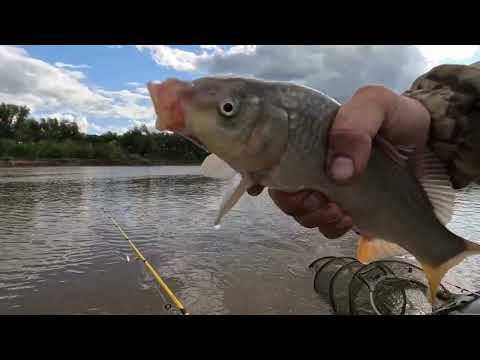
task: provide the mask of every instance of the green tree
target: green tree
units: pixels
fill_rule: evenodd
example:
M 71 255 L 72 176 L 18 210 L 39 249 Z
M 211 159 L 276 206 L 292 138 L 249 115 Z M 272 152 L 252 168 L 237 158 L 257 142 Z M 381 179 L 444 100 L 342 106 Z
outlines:
M 21 127 L 25 120 L 28 116 L 30 112 L 29 108 L 25 106 L 17 106 L 17 105 L 1 103 L 0 106 L 0 136 L 4 138 L 13 138 L 16 129 Z
M 66 158 L 116 160 L 122 159 L 147 160 L 161 160 L 165 159 L 202 161 L 207 153 L 183 137 L 167 133 L 157 133 L 149 131 L 145 125 L 131 129 L 122 135 L 110 132 L 100 135 L 90 135 L 80 133 L 77 123 L 53 118 L 43 118 L 39 120 L 29 117 L 30 113 L 28 107 L 9 104 L 0 104 L 0 157 L 4 158 L 8 157 L 32 159 Z

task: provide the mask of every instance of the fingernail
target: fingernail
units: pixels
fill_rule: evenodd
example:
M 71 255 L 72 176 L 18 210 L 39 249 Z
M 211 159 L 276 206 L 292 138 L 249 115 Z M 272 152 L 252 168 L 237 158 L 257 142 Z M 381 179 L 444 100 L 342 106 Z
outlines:
M 319 202 L 317 198 L 314 194 L 310 194 L 304 201 L 303 205 L 304 209 L 310 212 L 315 211 L 319 206 Z
M 335 158 L 331 166 L 331 174 L 334 180 L 341 181 L 345 181 L 351 178 L 354 174 L 354 166 L 353 161 L 349 158 L 341 156 Z

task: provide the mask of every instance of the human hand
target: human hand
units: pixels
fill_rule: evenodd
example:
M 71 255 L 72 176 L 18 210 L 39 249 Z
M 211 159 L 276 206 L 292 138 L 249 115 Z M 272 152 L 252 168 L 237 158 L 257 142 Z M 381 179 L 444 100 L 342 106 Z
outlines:
M 424 149 L 428 139 L 430 124 L 430 115 L 424 106 L 416 100 L 396 94 L 392 91 L 382 86 L 371 85 L 360 88 L 347 103 L 342 106 L 338 112 L 329 135 L 329 146 L 327 158 L 327 167 L 329 176 L 339 184 L 348 186 L 365 170 L 370 156 L 373 138 L 378 134 L 395 145 L 413 145 L 419 150 Z M 304 191 L 292 194 L 274 190 L 269 190 L 269 195 L 277 206 L 288 215 L 294 217 L 297 222 L 308 228 L 316 228 L 328 238 L 336 238 L 343 235 L 353 227 L 353 219 L 342 209 L 340 204 L 333 203 L 323 194 L 318 192 Z M 255 185 L 249 189 L 249 195 L 258 196 L 263 190 L 262 185 Z

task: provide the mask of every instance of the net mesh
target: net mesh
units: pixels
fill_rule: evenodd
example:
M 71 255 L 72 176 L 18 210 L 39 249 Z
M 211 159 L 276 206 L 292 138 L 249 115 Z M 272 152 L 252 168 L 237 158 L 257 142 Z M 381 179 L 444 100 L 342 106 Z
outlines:
M 334 312 L 340 315 L 400 315 L 431 314 L 433 310 L 428 299 L 428 282 L 422 269 L 412 263 L 396 260 L 378 261 L 365 265 L 350 257 L 325 257 L 315 260 L 309 267 L 314 273 L 314 289 L 322 298 L 330 303 Z M 453 299 L 455 295 L 451 293 L 441 284 L 437 298 L 438 306 L 444 305 L 445 300 Z

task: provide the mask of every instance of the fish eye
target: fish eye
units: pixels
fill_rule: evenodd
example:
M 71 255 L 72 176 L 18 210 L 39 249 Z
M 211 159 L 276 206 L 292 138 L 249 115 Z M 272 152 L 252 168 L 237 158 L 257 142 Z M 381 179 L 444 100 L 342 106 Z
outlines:
M 237 107 L 236 103 L 232 100 L 230 99 L 226 99 L 228 100 L 225 100 L 219 104 L 219 110 L 222 115 L 229 117 L 233 116 L 236 112 L 237 111 Z

